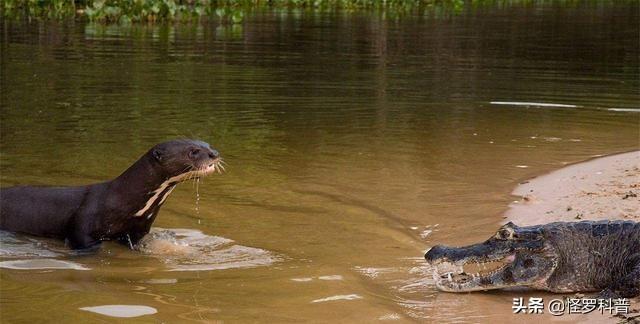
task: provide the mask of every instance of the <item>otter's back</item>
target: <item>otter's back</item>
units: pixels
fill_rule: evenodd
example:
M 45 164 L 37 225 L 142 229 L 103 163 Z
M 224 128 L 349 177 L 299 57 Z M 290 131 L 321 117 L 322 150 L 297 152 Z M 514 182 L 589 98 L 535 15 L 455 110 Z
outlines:
M 23 186 L 0 189 L 0 229 L 50 237 L 64 237 L 68 222 L 81 205 L 88 187 L 42 187 Z

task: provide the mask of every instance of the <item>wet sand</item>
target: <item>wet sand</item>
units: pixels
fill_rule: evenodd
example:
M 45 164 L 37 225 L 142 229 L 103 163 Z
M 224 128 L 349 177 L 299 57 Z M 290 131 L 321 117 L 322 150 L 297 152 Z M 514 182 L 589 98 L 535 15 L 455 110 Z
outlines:
M 640 151 L 630 152 L 595 158 L 584 162 L 573 164 L 547 174 L 531 179 L 520 184 L 512 193 L 520 198 L 511 204 L 505 215 L 507 220 L 519 225 L 529 225 L 561 221 L 620 219 L 627 220 L 640 221 Z M 640 297 L 632 299 L 631 313 L 627 317 L 634 318 L 640 315 Z M 608 318 L 614 322 L 621 319 Z
M 511 194 L 520 198 L 511 204 L 505 216 L 509 220 L 519 225 L 529 225 L 560 221 L 622 219 L 640 221 L 640 150 L 603 157 L 599 157 L 580 163 L 570 165 L 542 176 L 531 179 L 520 184 Z

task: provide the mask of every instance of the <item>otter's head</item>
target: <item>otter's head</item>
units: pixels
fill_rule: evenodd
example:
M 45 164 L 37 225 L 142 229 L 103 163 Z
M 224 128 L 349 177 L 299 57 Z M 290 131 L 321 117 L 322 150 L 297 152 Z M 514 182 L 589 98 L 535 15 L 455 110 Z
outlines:
M 153 161 L 162 167 L 162 169 L 168 178 L 178 177 L 178 181 L 204 176 L 213 172 L 223 170 L 222 160 L 218 151 L 210 147 L 208 143 L 198 140 L 181 139 L 164 142 L 156 145 L 148 153 Z

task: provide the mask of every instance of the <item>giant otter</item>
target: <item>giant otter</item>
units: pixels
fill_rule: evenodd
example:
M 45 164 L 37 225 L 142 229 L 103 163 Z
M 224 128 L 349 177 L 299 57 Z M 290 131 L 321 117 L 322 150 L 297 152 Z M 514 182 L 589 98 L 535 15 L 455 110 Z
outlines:
M 139 241 L 149 230 L 166 198 L 179 182 L 195 177 L 200 177 L 222 168 L 219 153 L 204 142 L 195 140 L 181 139 L 161 143 L 152 148 L 122 174 L 113 180 L 92 185 L 73 187 L 46 187 L 22 186 L 0 189 L 0 229 L 42 236 L 64 239 L 72 249 L 84 249 L 98 246 L 101 241 L 114 239 L 131 246 Z

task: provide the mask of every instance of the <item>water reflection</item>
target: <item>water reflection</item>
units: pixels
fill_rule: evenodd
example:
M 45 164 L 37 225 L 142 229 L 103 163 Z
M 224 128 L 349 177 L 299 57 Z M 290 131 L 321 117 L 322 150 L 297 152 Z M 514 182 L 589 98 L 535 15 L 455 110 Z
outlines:
M 102 306 L 81 307 L 80 310 L 96 313 L 112 317 L 125 318 L 138 317 L 140 316 L 153 314 L 158 313 L 156 309 L 151 307 L 139 305 L 100 305 Z
M 45 270 L 49 269 L 72 270 L 91 270 L 85 267 L 80 264 L 73 262 L 66 261 L 53 259 L 34 259 L 30 260 L 20 260 L 0 261 L 0 268 L 19 270 Z

